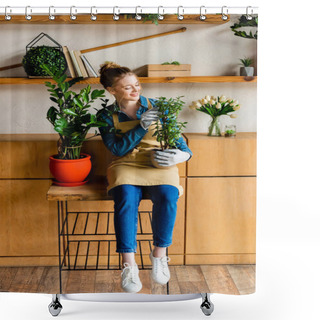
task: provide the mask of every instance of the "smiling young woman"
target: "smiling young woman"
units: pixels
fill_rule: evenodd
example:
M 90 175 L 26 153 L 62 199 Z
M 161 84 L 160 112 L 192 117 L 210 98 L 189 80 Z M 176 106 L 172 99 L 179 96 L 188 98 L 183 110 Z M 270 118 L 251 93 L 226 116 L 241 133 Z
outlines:
M 135 262 L 135 255 L 137 247 L 136 235 L 137 231 L 138 207 L 141 200 L 143 190 L 147 191 L 153 203 L 152 221 L 153 241 L 154 248 L 150 255 L 150 259 L 152 263 L 152 270 L 151 275 L 155 282 L 164 285 L 169 281 L 170 275 L 168 264 L 170 258 L 166 256 L 166 248 L 172 244 L 172 236 L 176 215 L 178 198 L 183 192 L 179 182 L 179 174 L 176 164 L 186 161 L 191 157 L 192 153 L 181 136 L 177 142 L 177 149 L 169 152 L 163 151 L 157 156 L 158 165 L 166 170 L 153 167 L 151 160 L 151 153 L 154 148 L 158 148 L 160 144 L 154 135 L 154 124 L 159 118 L 156 100 L 141 96 L 141 87 L 138 77 L 128 68 L 108 62 L 100 67 L 100 82 L 108 92 L 114 96 L 116 102 L 98 112 L 99 120 L 107 122 L 110 126 L 99 128 L 104 143 L 113 155 L 112 161 L 107 171 L 108 186 L 107 191 L 114 196 L 114 222 L 117 244 L 117 252 L 121 252 L 123 265 L 122 278 L 122 289 L 127 292 L 137 292 L 141 290 L 142 286 L 139 276 L 138 266 Z

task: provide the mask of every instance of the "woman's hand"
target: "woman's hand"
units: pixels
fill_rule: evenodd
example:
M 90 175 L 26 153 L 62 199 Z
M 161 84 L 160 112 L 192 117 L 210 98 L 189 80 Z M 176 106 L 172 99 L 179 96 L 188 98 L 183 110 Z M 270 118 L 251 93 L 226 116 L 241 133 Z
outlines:
M 154 159 L 158 164 L 160 166 L 164 166 L 164 167 L 168 166 L 172 166 L 177 164 L 183 162 L 187 161 L 191 156 L 188 152 L 185 152 L 178 149 L 167 149 L 163 151 L 159 150 L 155 152 Z
M 147 129 L 151 124 L 153 121 L 157 121 L 159 118 L 159 114 L 158 107 L 155 107 L 147 111 L 141 115 L 141 119 L 140 124 L 143 129 L 147 130 Z

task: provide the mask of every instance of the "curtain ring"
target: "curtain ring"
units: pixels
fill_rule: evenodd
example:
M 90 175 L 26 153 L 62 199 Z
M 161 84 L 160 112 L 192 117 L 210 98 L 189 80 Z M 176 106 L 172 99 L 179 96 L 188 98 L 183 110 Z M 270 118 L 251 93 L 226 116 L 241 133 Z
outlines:
M 97 16 L 94 14 L 93 13 L 93 8 L 97 8 L 94 6 L 92 8 L 91 6 L 91 11 L 90 12 L 91 18 L 89 18 L 93 21 L 96 21 L 97 20 Z M 97 15 L 97 11 L 96 9 L 96 13 Z
M 120 11 L 118 7 L 119 6 L 115 6 L 113 9 L 113 20 L 117 20 L 115 21 L 119 20 L 119 17 Z M 115 11 L 116 7 L 118 9 L 118 13 L 116 15 Z
M 77 8 L 75 6 L 71 6 L 70 9 L 70 19 L 72 20 L 76 20 L 77 18 L 78 17 L 74 14 L 73 13 L 73 8 L 75 8 Z M 78 11 L 75 9 L 75 13 Z
M 25 11 L 25 19 L 29 21 L 33 18 L 32 17 L 28 12 L 28 9 L 32 7 L 28 6 L 26 6 Z M 32 12 L 31 8 L 30 10 L 30 14 Z
M 228 18 L 227 13 L 228 15 L 228 10 L 227 6 L 222 6 L 221 14 L 222 16 L 222 20 L 226 21 Z M 224 12 L 224 8 L 226 8 L 226 15 Z
M 251 6 L 248 6 L 246 9 L 246 19 L 248 20 L 252 20 L 253 19 L 252 14 L 253 14 L 253 10 Z M 251 8 L 251 14 L 249 14 L 249 8 Z
M 200 20 L 204 21 L 206 19 L 206 15 L 207 9 L 206 10 L 205 6 L 201 6 L 200 9 Z M 204 7 L 204 13 L 203 15 L 202 10 Z
M 178 18 L 179 20 L 183 20 L 184 18 L 183 13 L 184 15 L 184 10 L 183 6 L 179 6 L 178 9 Z M 182 14 L 180 14 L 180 8 L 182 8 Z
M 7 13 L 8 8 L 10 8 L 10 6 L 6 6 L 5 9 L 5 20 L 9 21 L 10 20 L 13 18 Z M 10 11 L 11 13 L 11 8 Z
M 164 18 L 163 14 L 164 16 L 164 8 L 163 11 L 162 16 L 160 13 L 160 8 L 163 8 L 163 6 L 159 6 L 158 9 L 158 20 L 163 20 Z
M 55 20 L 55 16 L 51 13 L 51 9 L 52 10 L 55 12 L 54 6 L 50 6 L 49 9 L 49 19 L 51 20 Z
M 138 8 L 140 8 L 140 13 L 142 13 L 142 11 L 141 6 L 136 6 L 135 11 L 135 15 L 136 13 L 135 18 L 137 20 L 141 20 L 142 16 L 141 18 L 141 15 L 138 15 L 137 10 L 138 12 Z

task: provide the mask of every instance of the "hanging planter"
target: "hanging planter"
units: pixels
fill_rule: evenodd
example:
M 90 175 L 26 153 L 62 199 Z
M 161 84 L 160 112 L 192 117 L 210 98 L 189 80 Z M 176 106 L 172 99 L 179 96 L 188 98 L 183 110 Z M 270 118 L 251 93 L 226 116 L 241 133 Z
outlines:
M 54 67 L 63 73 L 67 70 L 67 63 L 63 51 L 62 46 L 45 33 L 41 33 L 33 40 L 26 46 L 26 54 L 23 58 L 22 63 L 23 67 L 29 78 L 51 78 L 47 71 L 40 67 L 43 64 L 47 64 L 50 68 Z M 45 45 L 37 46 L 36 44 L 45 37 L 47 38 L 55 44 L 55 46 L 49 46 Z

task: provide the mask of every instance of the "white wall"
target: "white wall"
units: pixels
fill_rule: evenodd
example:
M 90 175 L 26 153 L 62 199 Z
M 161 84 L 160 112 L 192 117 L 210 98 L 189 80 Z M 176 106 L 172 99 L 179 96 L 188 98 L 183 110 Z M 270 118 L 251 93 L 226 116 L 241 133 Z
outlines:
M 124 25 L 99 25 L 94 23 L 86 25 L 27 25 L 2 24 L 0 31 L 1 44 L 0 59 L 0 66 L 4 66 L 19 63 L 24 55 L 26 45 L 42 32 L 46 33 L 62 45 L 67 45 L 70 50 L 79 50 L 155 34 L 187 27 L 186 32 L 139 42 L 117 47 L 93 52 L 86 54 L 95 69 L 99 70 L 99 65 L 107 59 L 129 67 L 133 69 L 149 63 L 159 63 L 176 60 L 182 63 L 192 64 L 191 74 L 196 76 L 215 75 L 239 75 L 239 59 L 245 57 L 252 57 L 257 64 L 257 41 L 236 37 L 229 27 L 238 20 L 238 16 L 232 16 L 231 22 L 221 25 L 146 25 L 142 24 Z M 180 116 L 180 121 L 189 121 L 185 132 L 206 132 L 210 118 L 206 115 L 188 108 L 190 103 L 207 95 L 219 95 L 223 94 L 228 97 L 237 99 L 241 105 L 241 109 L 235 112 L 238 116 L 235 120 L 225 116 L 221 119 L 222 124 L 236 123 L 237 131 L 257 131 L 257 104 L 257 83 L 184 83 L 182 84 L 143 84 L 143 95 L 152 98 L 161 96 L 174 97 L 182 95 L 186 104 Z M 54 132 L 46 118 L 46 112 L 50 105 L 49 95 L 44 85 L 1 85 L 0 90 L 0 133 L 49 133 Z M 1 72 L 0 77 L 22 77 L 26 76 L 22 67 Z M 100 99 L 92 106 L 100 109 Z M 101 89 L 101 85 L 92 85 L 92 87 Z M 81 85 L 75 85 L 74 89 L 79 89 Z M 114 99 L 107 94 L 109 98 Z

